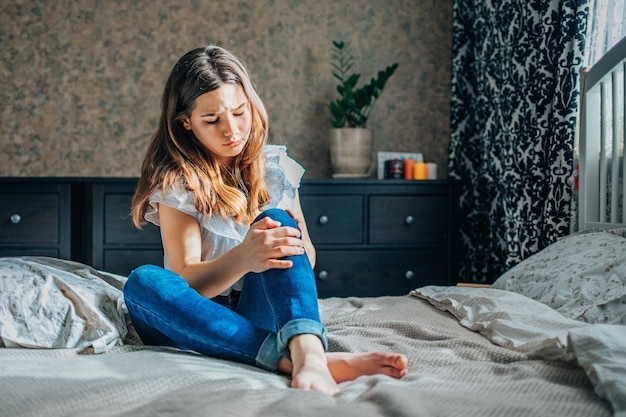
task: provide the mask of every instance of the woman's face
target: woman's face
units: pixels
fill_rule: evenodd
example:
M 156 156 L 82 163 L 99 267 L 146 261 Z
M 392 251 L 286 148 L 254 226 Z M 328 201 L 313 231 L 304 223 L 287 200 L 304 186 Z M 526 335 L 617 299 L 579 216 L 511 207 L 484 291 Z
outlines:
M 246 142 L 249 138 L 252 122 L 250 104 L 241 86 L 237 84 L 224 84 L 222 87 L 202 95 L 196 99 L 190 115 L 182 118 L 183 127 L 193 132 L 195 136 L 203 145 L 225 165 L 230 166 L 234 158 L 241 153 Z

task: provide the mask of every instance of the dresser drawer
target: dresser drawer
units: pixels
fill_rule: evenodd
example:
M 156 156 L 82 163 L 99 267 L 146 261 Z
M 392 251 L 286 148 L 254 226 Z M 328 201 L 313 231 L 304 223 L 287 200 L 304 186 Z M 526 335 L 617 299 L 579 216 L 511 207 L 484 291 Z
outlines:
M 372 195 L 369 201 L 369 244 L 393 244 L 444 245 L 448 242 L 449 220 L 449 198 L 440 196 L 390 196 Z
M 8 179 L 0 183 L 0 256 L 51 256 L 67 259 L 71 259 L 71 188 L 69 183 L 60 182 L 37 181 L 17 179 L 13 180 Z
M 0 218 L 2 222 L 0 226 L 0 242 L 23 243 L 50 243 L 55 244 L 59 242 L 59 226 L 60 206 L 58 193 L 40 194 L 0 194 Z
M 142 229 L 137 229 L 132 222 L 131 215 L 131 205 L 137 182 L 133 179 L 114 180 L 91 184 L 91 199 L 93 207 L 92 230 L 91 236 L 92 245 L 88 260 L 94 267 L 127 276 L 136 267 L 146 264 L 152 264 L 163 266 L 163 252 L 159 228 L 151 223 L 145 224 Z
M 325 298 L 331 296 L 367 296 L 400 295 L 407 294 L 410 290 L 426 285 L 448 285 L 449 281 L 447 264 L 448 256 L 447 249 L 426 249 L 424 250 L 373 250 L 318 251 L 315 272 L 319 298 Z
M 362 195 L 335 195 L 331 196 L 315 195 L 301 195 L 301 204 L 313 245 L 324 244 L 358 244 L 363 243 L 363 228 L 364 220 Z
M 139 266 L 149 264 L 163 266 L 163 261 L 164 255 L 162 250 L 156 249 L 151 250 L 125 249 L 105 249 L 104 254 L 103 269 L 110 272 L 125 276 L 129 275 L 131 271 Z
M 161 240 L 159 228 L 152 223 L 148 223 L 141 229 L 137 229 L 132 223 L 130 215 L 131 204 L 133 195 L 132 193 L 110 193 L 104 192 L 104 244 L 156 244 L 161 245 Z

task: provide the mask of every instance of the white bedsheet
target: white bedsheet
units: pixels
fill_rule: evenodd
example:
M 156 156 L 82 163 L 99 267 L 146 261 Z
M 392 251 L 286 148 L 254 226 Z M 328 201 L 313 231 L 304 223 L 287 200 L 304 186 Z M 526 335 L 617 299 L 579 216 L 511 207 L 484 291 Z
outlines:
M 626 326 L 602 324 L 597 324 L 576 329 L 569 332 L 569 336 L 571 347 L 575 354 L 578 362 L 585 370 L 592 382 L 598 395 L 610 401 L 615 411 L 615 417 L 626 417 Z
M 597 394 L 611 403 L 616 416 L 626 417 L 626 326 L 597 323 L 591 324 L 563 317 L 560 313 L 545 305 L 513 292 L 490 288 L 444 287 L 430 286 L 415 290 L 410 294 L 425 299 L 438 308 L 453 314 L 463 326 L 479 332 L 496 344 L 537 357 L 556 360 L 575 361 L 580 364 L 593 384 Z

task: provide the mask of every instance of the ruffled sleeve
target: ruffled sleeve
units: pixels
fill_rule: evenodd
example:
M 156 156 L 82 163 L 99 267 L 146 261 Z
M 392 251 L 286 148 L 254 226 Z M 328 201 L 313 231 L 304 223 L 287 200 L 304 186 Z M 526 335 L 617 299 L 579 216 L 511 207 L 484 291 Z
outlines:
M 194 194 L 181 186 L 168 189 L 164 192 L 160 190 L 153 193 L 149 201 L 150 206 L 145 215 L 146 220 L 160 227 L 158 205 L 163 204 L 176 209 L 197 219 L 200 225 L 201 239 L 201 257 L 203 261 L 212 259 L 226 252 L 242 242 L 250 226 L 237 224 L 230 218 L 224 218 L 218 215 L 206 216 L 198 212 L 194 204 Z M 169 269 L 167 254 L 164 255 L 164 266 Z M 240 289 L 240 283 L 232 288 Z
M 274 208 L 289 209 L 293 208 L 295 197 L 305 170 L 300 164 L 288 155 L 286 146 L 282 145 L 266 145 L 264 149 L 266 157 L 266 184 L 271 195 L 271 200 L 266 208 Z
M 202 219 L 194 204 L 194 194 L 180 186 L 175 188 L 170 188 L 164 192 L 160 190 L 153 193 L 149 201 L 150 206 L 145 215 L 146 220 L 160 227 L 160 223 L 158 209 L 158 204 L 163 204 L 177 209 L 195 218 L 200 222 Z

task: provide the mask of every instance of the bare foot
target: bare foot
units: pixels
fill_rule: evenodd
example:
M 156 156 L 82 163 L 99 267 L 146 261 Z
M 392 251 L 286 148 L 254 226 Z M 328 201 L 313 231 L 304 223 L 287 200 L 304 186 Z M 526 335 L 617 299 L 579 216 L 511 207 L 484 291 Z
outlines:
M 280 363 L 279 369 L 292 375 L 291 387 L 320 391 L 332 395 L 339 391 L 338 383 L 353 380 L 361 376 L 380 374 L 402 379 L 407 373 L 408 360 L 404 354 L 381 352 L 354 353 L 340 352 L 326 353 L 324 357 L 320 356 L 320 352 L 316 348 L 314 354 L 304 354 L 291 351 L 293 363 L 283 358 Z M 315 335 L 315 339 L 308 340 L 309 345 L 314 346 L 320 342 Z
M 397 378 L 401 378 L 407 374 L 408 359 L 403 354 L 380 352 L 357 353 L 337 352 L 326 353 L 329 371 L 337 383 L 353 380 L 360 376 L 367 375 L 382 374 Z
M 291 380 L 291 386 L 295 388 L 319 391 L 328 395 L 333 395 L 339 392 L 339 387 L 330 372 L 323 346 L 320 340 L 317 336 L 310 334 L 304 334 L 293 337 L 290 341 L 289 346 L 292 361 Z

